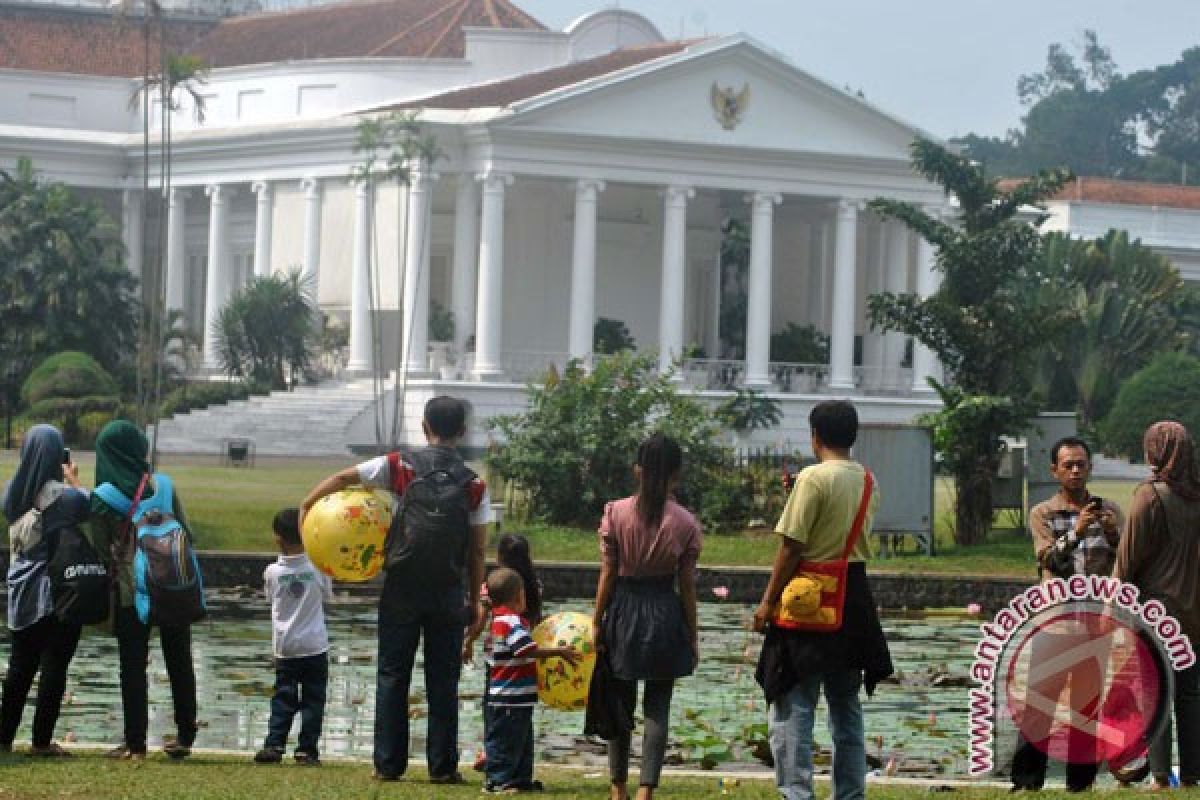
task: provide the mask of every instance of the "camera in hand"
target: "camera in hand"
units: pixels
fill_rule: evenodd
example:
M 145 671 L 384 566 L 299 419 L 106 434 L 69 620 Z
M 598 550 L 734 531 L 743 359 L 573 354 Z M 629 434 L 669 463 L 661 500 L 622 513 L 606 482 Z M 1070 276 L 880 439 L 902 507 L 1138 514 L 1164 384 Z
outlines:
M 67 464 L 71 463 L 71 452 L 70 448 L 64 448 L 63 460 L 63 464 Z

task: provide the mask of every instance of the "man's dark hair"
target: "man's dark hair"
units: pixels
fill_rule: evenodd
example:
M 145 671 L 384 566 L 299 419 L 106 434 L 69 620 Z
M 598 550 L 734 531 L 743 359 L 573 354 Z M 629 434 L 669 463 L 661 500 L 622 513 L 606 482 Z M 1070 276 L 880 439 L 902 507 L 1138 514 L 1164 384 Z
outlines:
M 1084 439 L 1074 436 L 1069 436 L 1058 439 L 1051 448 L 1051 465 L 1057 465 L 1057 460 L 1061 449 L 1069 447 L 1078 447 L 1083 449 L 1087 455 L 1089 463 L 1092 458 L 1092 452 L 1090 447 Z
M 853 446 L 857 438 L 859 422 L 857 412 L 853 404 L 843 400 L 830 400 L 818 403 L 811 411 L 809 417 L 810 428 L 826 446 L 838 449 L 848 449 Z
M 460 436 L 465 433 L 466 411 L 466 405 L 462 400 L 449 396 L 437 396 L 427 402 L 424 409 L 424 420 L 431 433 L 443 440 Z
M 273 519 L 272 525 L 274 533 L 285 543 L 292 546 L 302 545 L 302 539 L 299 527 L 299 516 L 297 508 L 287 508 L 277 512 Z
M 516 571 L 505 567 L 498 567 L 490 572 L 487 577 L 486 582 L 488 597 L 493 606 L 502 605 L 512 602 L 524 586 L 524 581 Z

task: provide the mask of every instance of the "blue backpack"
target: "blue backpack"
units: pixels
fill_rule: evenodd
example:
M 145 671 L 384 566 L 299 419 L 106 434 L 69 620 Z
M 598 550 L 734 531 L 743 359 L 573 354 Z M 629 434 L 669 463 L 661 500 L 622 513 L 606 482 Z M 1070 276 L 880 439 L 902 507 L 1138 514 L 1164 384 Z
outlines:
M 198 563 L 188 532 L 173 514 L 173 483 L 166 474 L 154 474 L 155 494 L 140 502 L 130 518 L 136 529 L 136 545 L 133 563 L 136 611 L 143 623 L 164 626 L 179 626 L 198 621 L 206 615 L 203 582 Z M 112 485 L 107 483 L 96 488 L 95 493 L 108 505 L 119 513 L 129 516 L 132 501 Z

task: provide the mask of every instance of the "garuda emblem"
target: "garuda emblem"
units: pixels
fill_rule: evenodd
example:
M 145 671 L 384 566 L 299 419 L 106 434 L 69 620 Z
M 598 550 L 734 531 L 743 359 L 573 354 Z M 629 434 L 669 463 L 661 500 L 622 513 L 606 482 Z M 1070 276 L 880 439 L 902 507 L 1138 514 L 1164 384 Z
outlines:
M 746 109 L 750 95 L 750 90 L 747 82 L 739 92 L 735 91 L 733 87 L 721 88 L 714 80 L 710 92 L 710 98 L 715 117 L 725 130 L 733 130 L 741 121 Z

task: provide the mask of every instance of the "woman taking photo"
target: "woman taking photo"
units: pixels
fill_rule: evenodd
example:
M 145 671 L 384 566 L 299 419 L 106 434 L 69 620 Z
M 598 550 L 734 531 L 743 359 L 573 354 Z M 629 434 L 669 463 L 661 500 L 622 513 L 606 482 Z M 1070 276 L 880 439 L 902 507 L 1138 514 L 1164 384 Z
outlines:
M 1153 476 L 1136 487 L 1118 548 L 1114 576 L 1139 587 L 1142 604 L 1151 599 L 1160 601 L 1193 643 L 1200 642 L 1200 475 L 1197 471 L 1193 440 L 1185 427 L 1178 422 L 1164 421 L 1153 424 L 1144 435 L 1144 454 Z M 1175 674 L 1174 699 L 1175 724 L 1178 736 L 1181 786 L 1195 786 L 1200 780 L 1200 664 Z M 1150 748 L 1150 764 L 1156 788 L 1168 788 L 1172 761 L 1172 738 L 1170 725 Z
M 62 622 L 55 616 L 48 567 L 58 531 L 67 526 L 84 524 L 88 514 L 88 496 L 79 489 L 76 466 L 64 463 L 66 451 L 61 433 L 50 425 L 36 425 L 26 434 L 20 452 L 20 463 L 4 494 L 3 511 L 10 527 L 10 561 L 7 577 L 7 620 L 12 639 L 10 657 L 0 705 L 0 752 L 10 752 L 34 677 L 40 672 L 30 754 L 36 756 L 63 756 L 70 755 L 52 740 L 63 698 L 68 668 L 81 635 L 81 625 Z
M 644 682 L 643 712 L 645 723 L 638 800 L 650 799 L 658 783 L 666 747 L 670 705 L 675 679 L 691 674 L 697 664 L 696 567 L 702 545 L 701 530 L 694 516 L 671 498 L 682 472 L 682 452 L 676 443 L 662 434 L 654 434 L 639 446 L 634 472 L 639 489 L 635 495 L 607 504 L 599 532 L 601 565 L 593 623 L 598 647 L 605 649 L 618 690 L 634 695 L 637 680 Z M 630 734 L 626 732 L 609 741 L 608 754 L 612 799 L 627 800 Z M 678 578 L 679 594 L 673 587 Z

